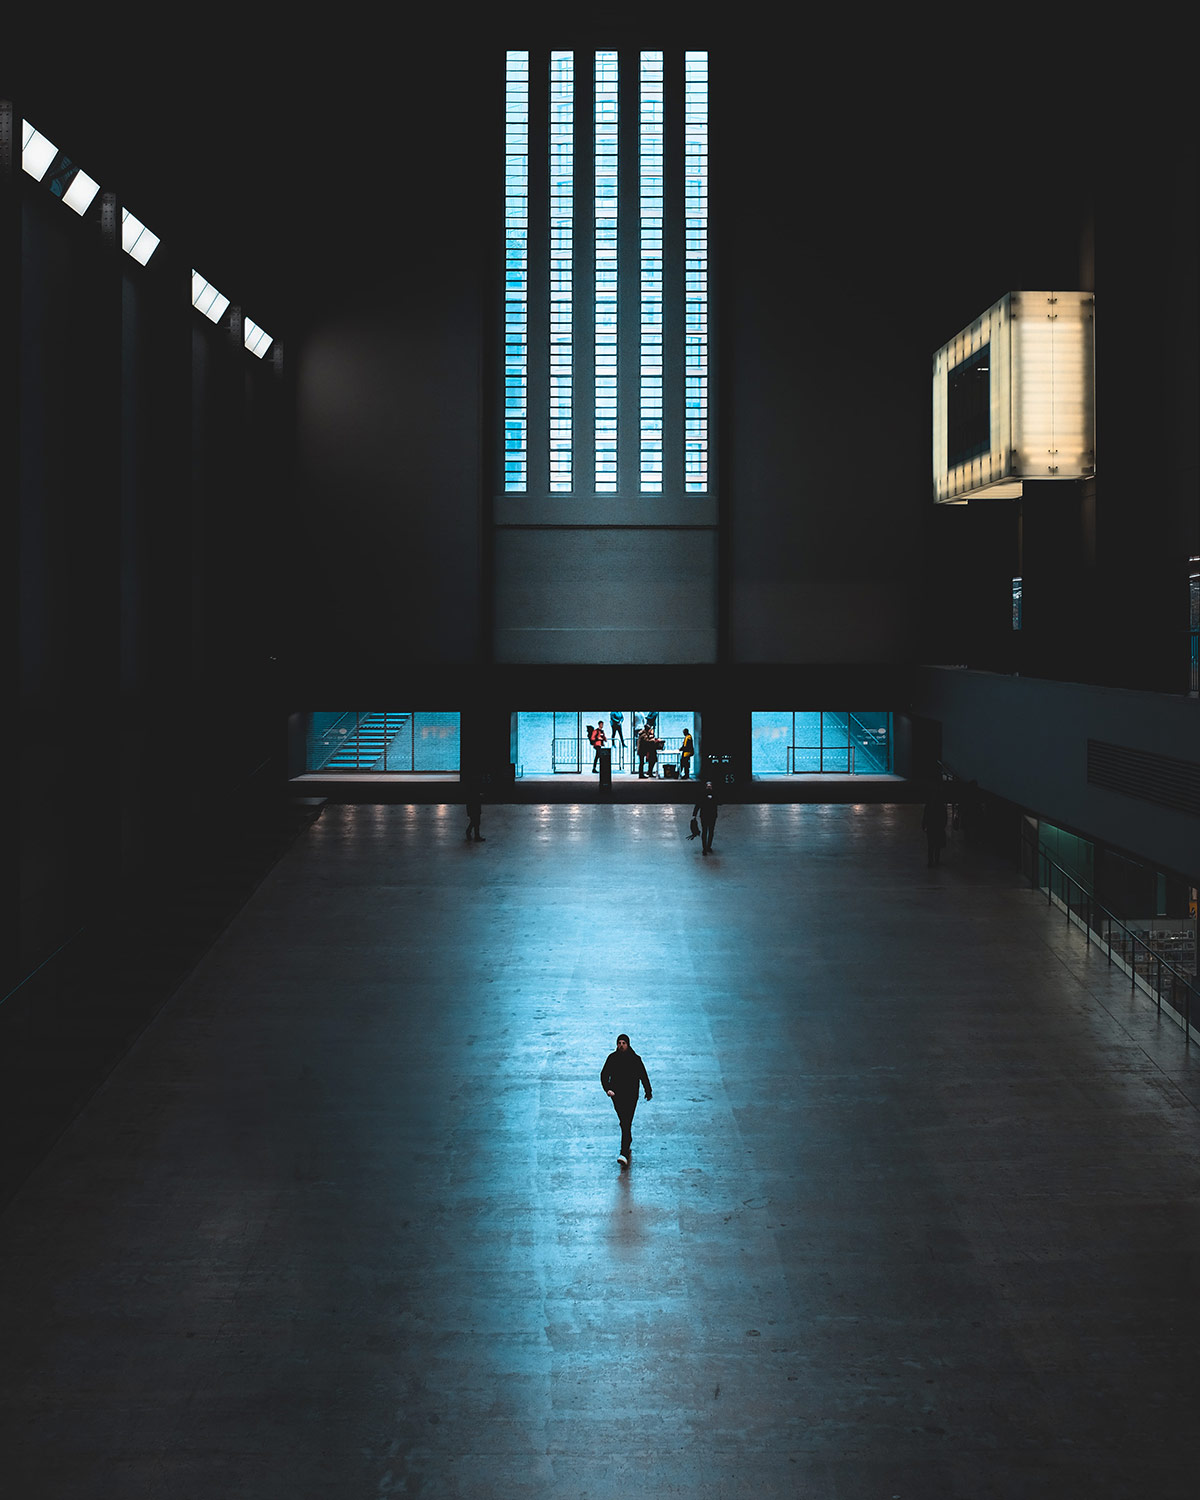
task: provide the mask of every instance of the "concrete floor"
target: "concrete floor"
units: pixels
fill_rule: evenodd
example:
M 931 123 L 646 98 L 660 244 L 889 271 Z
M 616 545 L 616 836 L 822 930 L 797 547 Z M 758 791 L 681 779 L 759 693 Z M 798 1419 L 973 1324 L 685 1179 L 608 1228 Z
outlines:
M 712 858 L 688 840 L 684 805 L 487 806 L 484 845 L 468 844 L 457 806 L 330 806 L 298 839 L 0 1217 L 0 1478 L 18 1500 L 374 1500 L 385 1495 L 549 1498 L 799 1496 L 807 1500 L 1051 1500 L 1195 1497 L 1200 1315 L 1200 1072 L 1177 1030 L 995 857 L 952 843 L 942 869 L 927 870 L 917 806 L 745 805 L 723 809 Z M 617 1122 L 596 1075 L 619 1029 L 630 1032 L 655 1088 L 637 1112 L 633 1168 L 616 1165 Z

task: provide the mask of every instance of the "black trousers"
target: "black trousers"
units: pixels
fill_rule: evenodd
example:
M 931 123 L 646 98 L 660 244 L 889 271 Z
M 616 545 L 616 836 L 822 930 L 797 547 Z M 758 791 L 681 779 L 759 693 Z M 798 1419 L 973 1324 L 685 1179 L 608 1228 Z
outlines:
M 715 818 L 711 821 L 705 821 L 701 818 L 702 845 L 702 849 L 711 849 L 712 845 L 715 828 Z
M 640 1095 L 636 1094 L 630 1096 L 618 1095 L 612 1101 L 621 1126 L 621 1154 L 628 1156 L 631 1149 L 632 1124 Z

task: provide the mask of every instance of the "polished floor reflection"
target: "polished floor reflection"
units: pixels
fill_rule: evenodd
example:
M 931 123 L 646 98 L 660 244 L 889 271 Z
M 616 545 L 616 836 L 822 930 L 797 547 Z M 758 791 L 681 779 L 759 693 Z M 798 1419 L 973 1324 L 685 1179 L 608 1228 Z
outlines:
M 803 1496 L 807 1500 L 1066 1500 L 1194 1494 L 1200 1159 L 1200 1078 L 1179 1033 L 993 856 L 952 841 L 941 868 L 927 870 L 918 806 L 749 804 L 722 809 L 711 859 L 689 837 L 686 805 L 485 806 L 482 844 L 468 843 L 459 806 L 330 806 L 300 838 L 0 1218 L 0 1402 L 6 1483 L 24 1500 L 269 1500 L 413 1495 L 486 1497 Z M 597 1073 L 619 1030 L 642 1052 L 655 1094 L 637 1108 L 632 1169 L 617 1166 L 618 1125 Z

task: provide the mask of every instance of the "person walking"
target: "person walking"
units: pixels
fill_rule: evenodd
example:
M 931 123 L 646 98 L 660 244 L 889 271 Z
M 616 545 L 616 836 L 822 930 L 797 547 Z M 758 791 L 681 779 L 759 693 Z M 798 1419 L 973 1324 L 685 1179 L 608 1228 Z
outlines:
M 712 781 L 707 780 L 693 811 L 693 819 L 699 818 L 702 834 L 702 852 L 705 856 L 711 851 L 718 810 L 718 803 Z
M 592 773 L 598 773 L 600 751 L 606 746 L 606 737 L 602 722 L 598 722 L 591 733 L 590 738 L 594 751 Z
M 622 1032 L 617 1038 L 616 1050 L 609 1054 L 600 1071 L 601 1086 L 612 1101 L 620 1123 L 621 1131 L 621 1144 L 618 1160 L 622 1167 L 628 1166 L 632 1158 L 632 1123 L 639 1099 L 639 1088 L 643 1088 L 647 1102 L 653 1096 L 646 1068 L 640 1056 L 632 1049 L 629 1036 Z

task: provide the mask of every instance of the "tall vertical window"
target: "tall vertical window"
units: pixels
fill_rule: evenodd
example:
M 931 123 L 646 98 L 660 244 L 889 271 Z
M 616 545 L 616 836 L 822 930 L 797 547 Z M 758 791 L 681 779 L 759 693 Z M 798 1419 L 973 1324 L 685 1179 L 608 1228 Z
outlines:
M 573 53 L 557 52 L 551 54 L 549 117 L 550 155 L 549 163 L 550 229 L 550 372 L 549 376 L 550 490 L 558 492 L 571 491 L 573 474 L 573 270 L 574 76 Z
M 618 58 L 615 52 L 596 53 L 594 95 L 595 253 L 595 491 L 615 492 L 617 488 L 618 341 L 618 134 Z
M 544 502 L 556 494 L 582 503 L 610 496 L 622 505 L 644 496 L 643 516 L 690 524 L 679 508 L 688 494 L 710 495 L 711 354 L 709 332 L 709 90 L 707 53 L 672 50 L 508 51 L 505 155 L 504 492 Z M 521 523 L 519 512 L 508 507 L 507 524 Z
M 505 207 L 504 380 L 504 490 L 522 492 L 528 484 L 528 240 L 529 218 L 528 142 L 529 128 L 529 52 L 509 51 L 506 63 Z
M 640 241 L 640 442 L 639 487 L 642 492 L 661 492 L 663 480 L 663 171 L 664 136 L 662 51 L 641 53 L 639 144 Z
M 705 491 L 708 487 L 708 68 L 707 52 L 686 52 L 685 61 L 686 396 L 685 413 L 685 488 L 689 491 Z

